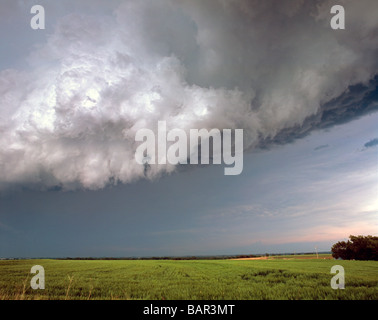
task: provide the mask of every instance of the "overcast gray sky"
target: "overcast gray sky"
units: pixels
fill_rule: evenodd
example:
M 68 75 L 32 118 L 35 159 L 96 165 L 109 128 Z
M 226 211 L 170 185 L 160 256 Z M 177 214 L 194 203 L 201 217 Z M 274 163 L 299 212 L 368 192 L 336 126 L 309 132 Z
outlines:
M 378 148 L 377 115 L 378 53 L 376 1 L 340 1 L 346 12 L 346 30 L 333 30 L 330 26 L 332 1 L 176 1 L 165 0 L 123 1 L 38 1 L 45 8 L 46 30 L 32 30 L 30 9 L 36 1 L 1 1 L 0 25 L 2 43 L 0 61 L 0 257 L 73 256 L 123 256 L 221 254 L 306 251 L 329 250 L 332 244 L 353 234 L 377 234 L 378 226 Z M 224 165 L 195 166 L 153 165 L 147 171 L 133 159 L 137 145 L 133 137 L 139 128 L 149 128 L 156 132 L 157 121 L 165 120 L 169 129 L 244 129 L 244 170 L 239 176 L 223 176 Z

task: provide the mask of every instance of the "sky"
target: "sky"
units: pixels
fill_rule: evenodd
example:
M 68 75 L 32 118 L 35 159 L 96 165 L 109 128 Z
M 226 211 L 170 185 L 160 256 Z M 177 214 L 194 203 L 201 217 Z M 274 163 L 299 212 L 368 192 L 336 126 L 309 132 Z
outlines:
M 345 30 L 335 30 L 330 27 L 332 1 L 213 1 L 132 0 L 120 1 L 20 1 L 2 0 L 0 14 L 0 34 L 2 42 L 0 54 L 0 257 L 80 257 L 176 256 L 328 251 L 335 242 L 347 239 L 350 234 L 377 235 L 378 230 L 378 42 L 377 2 L 372 0 L 339 2 L 345 9 Z M 165 121 L 168 129 L 179 128 L 188 133 L 191 129 L 243 129 L 244 155 L 241 175 L 224 176 L 224 164 L 196 165 L 152 164 L 147 168 L 135 160 L 137 130 L 147 128 L 156 133 L 158 121 Z M 29 11 L 35 3 L 45 8 L 45 29 L 33 30 L 29 24 L 33 16 Z

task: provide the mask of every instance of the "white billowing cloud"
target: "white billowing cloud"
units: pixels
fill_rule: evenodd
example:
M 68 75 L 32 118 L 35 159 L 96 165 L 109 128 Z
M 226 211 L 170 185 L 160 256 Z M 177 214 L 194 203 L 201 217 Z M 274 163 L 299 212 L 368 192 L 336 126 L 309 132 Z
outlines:
M 73 13 L 60 18 L 46 44 L 30 54 L 30 70 L 0 70 L 0 186 L 29 183 L 50 187 L 58 185 L 68 188 L 83 187 L 93 189 L 104 187 L 107 183 L 130 182 L 145 176 L 145 168 L 135 162 L 134 155 L 137 145 L 134 140 L 136 131 L 141 128 L 157 129 L 158 120 L 166 120 L 169 129 L 214 128 L 243 128 L 245 148 L 253 148 L 262 138 L 272 138 L 281 130 L 302 124 L 305 119 L 320 112 L 322 104 L 340 95 L 352 84 L 369 81 L 378 71 L 377 52 L 377 20 L 372 16 L 377 3 L 373 0 L 340 2 L 346 9 L 346 30 L 332 30 L 329 24 L 331 1 L 312 2 L 297 0 L 279 1 L 196 1 L 146 0 L 148 1 L 123 1 L 111 17 Z M 148 171 L 148 177 L 152 178 L 174 170 L 173 165 L 152 165 Z

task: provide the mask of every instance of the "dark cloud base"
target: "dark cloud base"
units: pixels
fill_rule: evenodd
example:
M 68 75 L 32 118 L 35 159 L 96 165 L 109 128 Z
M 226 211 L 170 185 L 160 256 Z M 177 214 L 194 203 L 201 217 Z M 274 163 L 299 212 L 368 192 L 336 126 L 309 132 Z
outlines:
M 350 86 L 347 91 L 338 97 L 322 105 L 320 111 L 315 115 L 307 118 L 301 126 L 296 126 L 282 130 L 272 139 L 263 139 L 259 144 L 260 149 L 268 149 L 274 145 L 283 145 L 305 137 L 315 130 L 327 129 L 337 125 L 341 125 L 360 118 L 364 116 L 378 111 L 378 74 L 374 78 L 369 81 L 368 85 L 360 84 Z M 365 147 L 375 145 L 374 139 L 372 143 Z

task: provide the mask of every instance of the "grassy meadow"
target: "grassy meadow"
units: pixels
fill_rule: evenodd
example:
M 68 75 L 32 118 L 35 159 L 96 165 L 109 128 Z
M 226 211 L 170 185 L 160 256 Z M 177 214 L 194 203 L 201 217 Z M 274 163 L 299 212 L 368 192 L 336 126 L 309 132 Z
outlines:
M 344 261 L 312 257 L 297 259 L 291 255 L 290 259 L 285 258 L 261 260 L 68 260 L 8 260 L 0 261 L 0 299 L 104 299 L 183 300 L 181 299 L 212 300 L 297 299 L 311 300 L 316 299 L 371 299 L 378 300 L 378 261 Z M 337 264 L 345 268 L 345 290 L 333 290 L 329 284 L 333 274 L 330 274 L 331 267 Z M 32 265 L 42 265 L 45 270 L 45 290 L 33 290 L 30 286 L 30 281 L 33 276 L 30 272 Z

